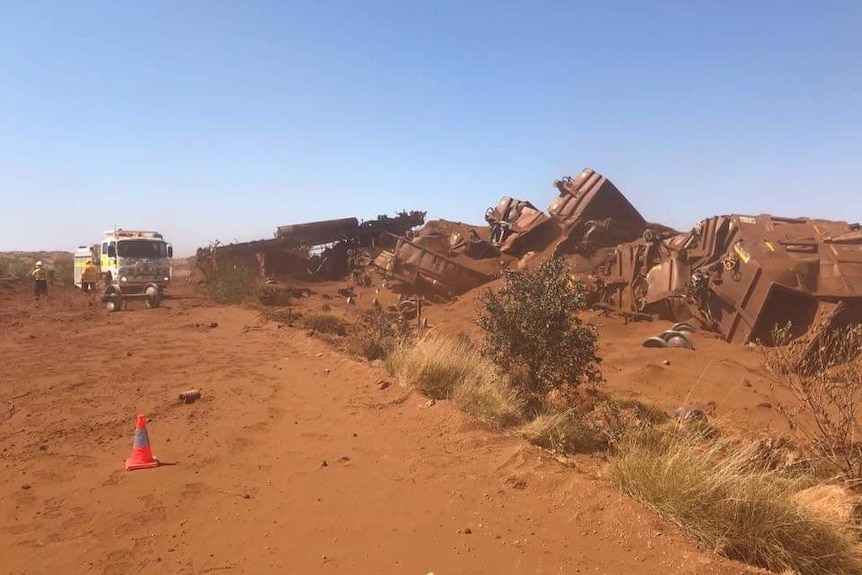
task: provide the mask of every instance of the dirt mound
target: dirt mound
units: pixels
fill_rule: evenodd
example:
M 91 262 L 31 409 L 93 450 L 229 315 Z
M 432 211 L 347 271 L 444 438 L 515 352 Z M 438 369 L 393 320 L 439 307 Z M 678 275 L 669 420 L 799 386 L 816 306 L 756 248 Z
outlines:
M 416 232 L 416 237 L 441 236 L 451 236 L 451 234 L 457 232 L 468 237 L 473 230 L 480 239 L 487 241 L 490 239 L 490 227 L 486 226 L 478 226 L 458 221 L 452 221 L 444 219 L 438 219 L 427 222 L 420 230 Z

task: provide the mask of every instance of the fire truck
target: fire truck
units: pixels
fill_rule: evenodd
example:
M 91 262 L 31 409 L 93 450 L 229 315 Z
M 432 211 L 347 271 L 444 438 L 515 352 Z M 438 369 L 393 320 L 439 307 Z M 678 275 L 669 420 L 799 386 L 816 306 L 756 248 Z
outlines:
M 101 300 L 111 312 L 118 311 L 126 298 L 143 298 L 149 308 L 158 307 L 171 280 L 172 272 L 170 261 L 173 256 L 172 244 L 167 243 L 160 232 L 149 230 L 133 230 L 115 229 L 105 231 L 101 243 L 90 248 L 95 263 L 99 265 L 101 278 L 106 288 Z

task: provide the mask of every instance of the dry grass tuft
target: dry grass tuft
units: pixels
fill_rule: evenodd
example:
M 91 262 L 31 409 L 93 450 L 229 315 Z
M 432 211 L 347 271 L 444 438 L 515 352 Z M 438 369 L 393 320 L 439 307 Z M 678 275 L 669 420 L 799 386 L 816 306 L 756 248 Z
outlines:
M 518 432 L 522 437 L 531 443 L 557 453 L 567 454 L 580 453 L 593 453 L 605 450 L 609 447 L 608 439 L 601 431 L 592 426 L 584 415 L 572 410 L 559 413 L 540 415 L 520 428 Z
M 433 336 L 420 339 L 415 344 L 398 347 L 385 361 L 390 372 L 406 384 L 435 399 L 452 399 L 459 408 L 491 427 L 503 428 L 515 425 L 522 420 L 523 404 L 493 363 L 482 355 L 467 339 L 449 336 Z
M 646 433 L 635 434 L 621 444 L 606 468 L 607 474 L 628 493 L 678 525 L 707 546 L 728 557 L 775 571 L 790 570 L 801 575 L 846 575 L 862 573 L 862 557 L 854 546 L 853 538 L 844 528 L 818 518 L 799 505 L 795 498 L 798 493 L 811 485 L 811 477 L 799 474 L 792 475 L 752 464 L 757 460 L 756 445 L 746 446 L 721 440 L 713 441 L 651 430 Z

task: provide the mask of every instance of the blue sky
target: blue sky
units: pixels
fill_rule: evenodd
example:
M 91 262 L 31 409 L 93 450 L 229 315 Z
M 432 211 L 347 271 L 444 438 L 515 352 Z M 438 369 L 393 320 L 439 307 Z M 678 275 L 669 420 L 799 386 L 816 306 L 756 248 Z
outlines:
M 482 224 L 483 211 L 505 194 L 528 200 L 545 209 L 556 195 L 551 181 L 590 165 L 614 181 L 648 219 L 687 229 L 703 217 L 730 212 L 817 216 L 856 221 L 862 219 L 862 2 L 760 1 L 419 1 L 83 1 L 0 0 L 0 194 L 3 215 L 0 249 L 67 249 L 96 240 L 110 226 L 160 228 L 184 256 L 213 238 L 228 241 L 271 237 L 277 225 L 350 216 L 370 218 L 404 209 L 425 209 L 430 216 Z

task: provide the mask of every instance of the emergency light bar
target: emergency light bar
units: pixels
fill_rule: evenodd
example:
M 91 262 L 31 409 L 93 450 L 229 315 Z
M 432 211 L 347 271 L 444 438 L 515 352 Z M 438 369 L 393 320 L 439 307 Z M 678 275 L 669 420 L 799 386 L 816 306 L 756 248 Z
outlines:
M 144 238 L 163 239 L 162 234 L 157 232 L 141 230 L 124 230 L 120 229 L 115 231 L 106 231 L 105 234 L 109 236 L 113 235 L 118 238 Z

